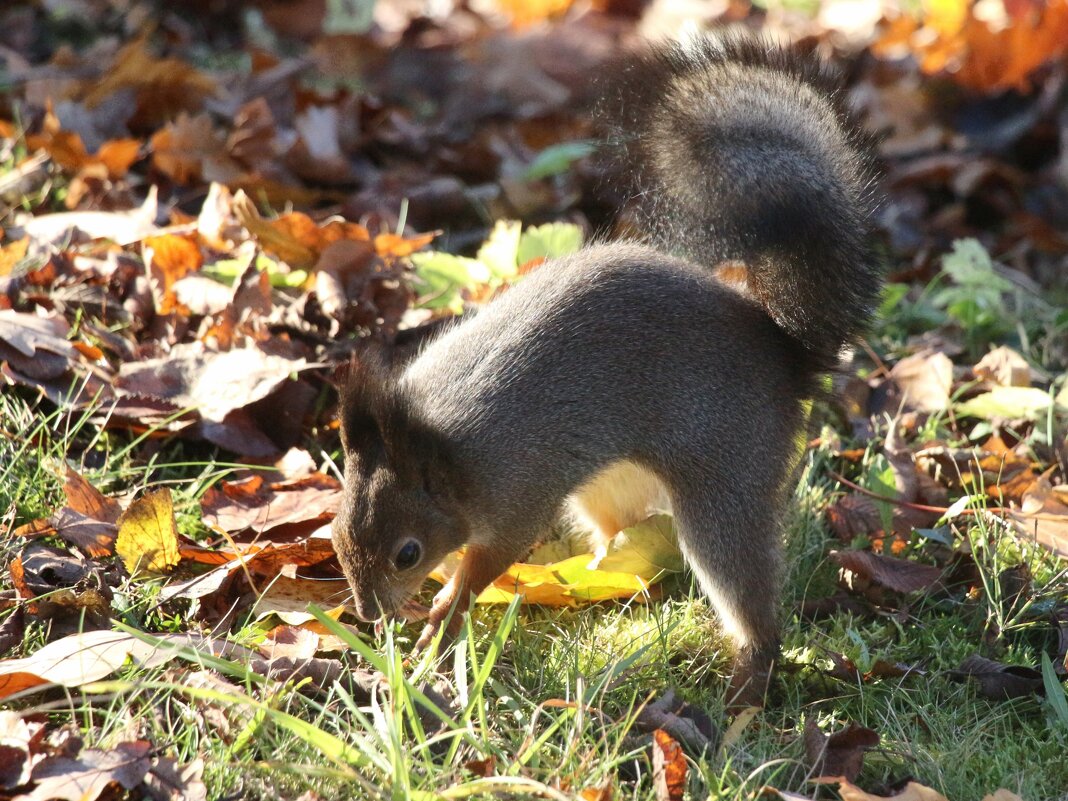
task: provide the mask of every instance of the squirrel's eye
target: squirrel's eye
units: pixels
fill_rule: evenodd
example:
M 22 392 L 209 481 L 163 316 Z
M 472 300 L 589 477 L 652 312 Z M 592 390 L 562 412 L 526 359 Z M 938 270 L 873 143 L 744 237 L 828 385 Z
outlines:
M 413 539 L 409 539 L 399 550 L 394 559 L 394 563 L 397 569 L 402 570 L 406 570 L 412 568 L 420 561 L 421 555 L 421 548 L 418 542 Z

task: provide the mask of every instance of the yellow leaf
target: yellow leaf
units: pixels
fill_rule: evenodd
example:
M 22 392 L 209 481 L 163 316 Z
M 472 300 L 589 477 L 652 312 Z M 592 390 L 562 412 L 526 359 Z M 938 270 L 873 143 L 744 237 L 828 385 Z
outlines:
M 573 554 L 566 543 L 555 543 L 537 548 L 527 562 L 515 563 L 475 599 L 480 604 L 508 603 L 519 594 L 525 603 L 552 606 L 570 606 L 613 599 L 644 600 L 651 586 L 667 574 L 682 570 L 682 559 L 673 530 L 672 519 L 669 515 L 655 515 L 617 535 L 599 563 L 592 552 Z M 444 584 L 457 569 L 460 560 L 456 554 L 449 556 L 429 575 Z
M 129 573 L 133 575 L 138 572 L 160 573 L 177 564 L 180 559 L 178 545 L 176 524 L 170 490 L 165 488 L 145 495 L 133 502 L 118 521 L 118 532 L 115 547 L 116 552 L 122 559 Z

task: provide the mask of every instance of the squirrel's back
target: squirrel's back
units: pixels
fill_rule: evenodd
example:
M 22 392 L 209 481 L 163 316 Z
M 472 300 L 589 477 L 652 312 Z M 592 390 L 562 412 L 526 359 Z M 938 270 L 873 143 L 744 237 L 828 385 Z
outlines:
M 844 109 L 835 80 L 816 58 L 750 38 L 728 37 L 697 39 L 652 50 L 629 65 L 614 84 L 606 111 L 613 117 L 645 225 L 657 246 L 710 268 L 724 262 L 738 262 L 745 270 L 747 291 L 787 333 L 801 342 L 820 367 L 833 366 L 843 346 L 865 328 L 873 312 L 881 281 L 869 238 L 872 179 L 868 140 Z

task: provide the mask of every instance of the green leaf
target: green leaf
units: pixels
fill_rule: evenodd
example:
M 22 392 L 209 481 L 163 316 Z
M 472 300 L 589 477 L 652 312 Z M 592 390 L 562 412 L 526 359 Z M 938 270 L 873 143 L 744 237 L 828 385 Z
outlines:
M 995 272 L 993 262 L 985 248 L 976 239 L 968 238 L 955 241 L 952 252 L 943 258 L 943 271 L 956 283 L 963 286 L 969 286 L 995 292 L 1012 290 L 1012 284 Z
M 505 280 L 514 277 L 518 271 L 518 261 L 517 257 L 521 232 L 521 222 L 515 221 L 499 220 L 488 238 L 477 253 L 477 260 L 487 267 L 495 278 Z
M 481 262 L 477 260 L 436 251 L 413 253 L 411 257 L 421 297 L 417 305 L 424 308 L 436 309 L 447 308 L 455 312 L 462 311 L 462 291 L 488 282 L 492 278 L 489 268 Z
M 638 524 L 624 530 L 623 544 L 610 551 L 600 562 L 597 569 L 608 572 L 631 573 L 650 580 L 662 572 L 680 572 L 684 565 L 675 530 L 672 516 L 659 513 Z
M 592 153 L 595 149 L 595 143 L 589 140 L 578 140 L 569 142 L 565 142 L 545 148 L 536 156 L 522 176 L 523 180 L 531 181 L 563 173 L 569 169 L 572 163 Z
M 520 266 L 536 258 L 558 258 L 575 252 L 581 248 L 583 241 L 582 229 L 577 224 L 556 222 L 529 228 L 521 235 L 517 250 L 517 262 Z
M 262 253 L 257 255 L 256 268 L 262 272 L 267 272 L 272 286 L 286 288 L 302 288 L 308 280 L 308 272 L 304 270 L 284 270 L 280 264 Z M 222 259 L 204 267 L 200 270 L 200 274 L 231 286 L 237 278 L 243 273 L 247 266 L 247 259 Z
M 1041 664 L 1043 680 L 1047 704 L 1051 707 L 1057 719 L 1062 727 L 1068 728 L 1068 694 L 1055 672 L 1051 659 L 1047 653 L 1043 651 Z
M 1035 420 L 1048 414 L 1056 402 L 1048 391 L 1031 387 L 994 387 L 992 390 L 957 405 L 956 410 L 958 414 L 987 420 L 998 419 L 1020 419 Z
M 880 453 L 873 460 L 865 479 L 862 483 L 866 489 L 882 497 L 897 498 L 898 491 L 893 469 L 888 459 Z M 890 503 L 876 499 L 875 503 L 879 512 L 881 523 L 885 532 L 891 532 L 893 519 L 893 508 Z

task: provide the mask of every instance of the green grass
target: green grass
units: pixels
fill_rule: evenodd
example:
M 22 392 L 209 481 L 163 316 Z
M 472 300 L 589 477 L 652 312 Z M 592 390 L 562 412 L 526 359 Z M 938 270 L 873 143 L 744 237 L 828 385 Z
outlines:
M 647 743 L 631 726 L 637 708 L 672 688 L 725 728 L 724 695 L 731 654 L 699 592 L 684 578 L 655 603 L 613 603 L 575 609 L 480 607 L 438 664 L 426 658 L 405 664 L 416 630 L 400 627 L 365 632 L 345 658 L 353 669 L 380 669 L 389 685 L 372 703 L 355 701 L 340 685 L 312 691 L 256 681 L 244 665 L 211 659 L 203 668 L 187 658 L 148 671 L 129 666 L 110 680 L 81 689 L 30 693 L 10 705 L 79 727 L 88 745 L 106 746 L 142 736 L 182 762 L 203 758 L 210 798 L 295 798 L 311 788 L 325 798 L 575 798 L 580 790 L 612 783 L 616 799 L 655 799 Z M 987 524 L 958 531 L 958 541 L 968 539 L 990 590 L 973 599 L 917 598 L 905 614 L 858 619 L 843 613 L 817 623 L 801 621 L 793 610 L 803 598 L 826 595 L 836 581 L 822 512 L 837 490 L 827 477 L 828 454 L 812 453 L 801 477 L 788 526 L 784 618 L 784 668 L 776 680 L 772 704 L 745 727 L 734 742 L 693 760 L 689 776 L 689 798 L 750 799 L 763 784 L 813 796 L 800 732 L 811 717 L 829 732 L 852 722 L 877 730 L 882 745 L 868 755 L 858 783 L 869 788 L 910 776 L 957 801 L 978 800 L 1002 786 L 1031 801 L 1068 798 L 1068 730 L 1052 705 L 1039 697 L 997 703 L 981 698 L 972 685 L 952 682 L 943 674 L 971 652 L 1032 666 L 1055 647 L 1042 615 L 1068 594 L 1064 569 L 1046 554 L 1020 545 Z M 195 498 L 230 467 L 174 442 L 150 450 L 94 428 L 89 415 L 60 416 L 6 391 L 0 398 L 0 501 L 6 529 L 51 512 L 62 500 L 62 466 L 66 458 L 111 493 L 167 484 L 176 490 L 182 529 L 196 536 Z M 157 582 L 129 582 L 116 592 L 117 621 L 143 631 L 197 630 L 178 607 L 156 608 Z M 927 673 L 866 683 L 838 681 L 825 675 L 829 653 L 844 653 L 862 667 L 879 659 L 919 666 Z M 1035 582 L 1029 596 L 1012 604 L 997 591 L 999 571 L 1020 561 L 1028 562 Z M 240 620 L 230 638 L 249 645 L 263 636 L 264 624 Z M 37 624 L 11 656 L 31 654 L 49 635 Z M 496 778 L 482 779 L 464 765 L 492 758 Z M 204 668 L 230 683 L 201 686 L 188 673 Z M 16 554 L 22 543 L 3 537 L 4 561 Z M 439 695 L 452 700 L 444 711 L 428 709 Z M 1004 633 L 1000 641 L 983 644 L 993 626 Z

